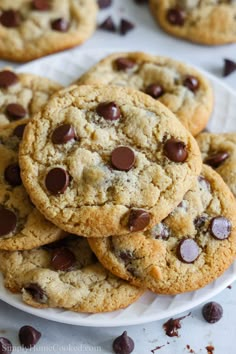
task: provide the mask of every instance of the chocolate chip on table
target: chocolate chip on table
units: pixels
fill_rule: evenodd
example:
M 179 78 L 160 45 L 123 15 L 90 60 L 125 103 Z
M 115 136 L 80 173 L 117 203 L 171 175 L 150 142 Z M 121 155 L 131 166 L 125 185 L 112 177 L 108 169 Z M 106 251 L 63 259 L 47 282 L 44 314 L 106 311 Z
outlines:
M 24 290 L 28 292 L 35 301 L 41 303 L 41 304 L 45 304 L 48 300 L 48 298 L 45 292 L 39 285 L 35 283 L 33 283 L 26 285 L 24 288 Z
M 16 227 L 17 223 L 17 217 L 15 213 L 10 210 L 3 207 L 0 207 L 0 236 L 4 236 L 14 231 Z
M 97 0 L 98 5 L 100 9 L 103 9 L 111 6 L 112 2 L 112 0 Z
M 127 334 L 127 331 L 124 331 L 121 336 L 117 337 L 113 342 L 113 349 L 116 354 L 129 354 L 133 352 L 134 348 L 134 342 L 131 337 L 130 338 Z
M 46 11 L 50 9 L 49 0 L 33 0 L 32 3 L 33 9 L 40 11 Z
M 112 120 L 110 121 L 116 120 L 120 118 L 121 114 L 120 110 L 118 106 L 115 102 L 103 102 L 105 103 L 100 103 L 97 107 L 96 111 L 99 116 L 101 116 L 106 120 Z
M 236 62 L 229 59 L 224 59 L 224 66 L 223 73 L 223 77 L 227 77 L 228 76 L 236 70 Z
M 116 27 L 114 22 L 111 16 L 108 16 L 99 26 L 99 28 L 104 30 L 112 32 L 116 32 Z
M 220 166 L 229 156 L 230 155 L 226 152 L 222 152 L 224 151 L 208 156 L 205 160 L 204 163 L 211 166 L 211 167 L 216 168 Z
M 56 19 L 51 22 L 51 26 L 53 30 L 61 32 L 65 32 L 68 31 L 69 27 L 69 23 L 66 19 L 62 18 L 57 18 L 59 19 Z
M 11 71 L 7 70 L 5 70 L 0 72 L 0 87 L 5 88 L 6 88 L 17 83 L 18 83 L 18 78 L 16 74 Z
M 177 26 L 183 26 L 185 21 L 186 15 L 185 11 L 179 8 L 172 8 L 168 10 L 167 15 L 167 19 L 170 24 Z
M 126 58 L 124 58 L 120 57 L 122 58 L 117 58 L 115 61 L 115 66 L 118 71 L 127 71 L 133 68 L 136 64 L 135 62 L 130 59 Z
M 15 120 L 20 119 L 25 117 L 27 113 L 25 109 L 22 105 L 15 103 L 11 103 L 6 106 L 6 112 L 9 117 L 13 120 Z
M 10 28 L 14 28 L 19 26 L 21 22 L 21 19 L 20 14 L 18 11 L 14 10 L 4 10 L 0 16 L 0 24 L 1 24 L 5 27 Z
M 219 240 L 223 240 L 227 239 L 230 235 L 231 234 L 232 226 L 231 222 L 226 218 L 221 216 L 211 219 L 211 221 L 209 227 L 211 233 L 213 237 Z
M 158 98 L 164 94 L 164 90 L 162 86 L 158 84 L 153 84 L 155 83 L 148 85 L 145 91 L 146 93 L 156 99 Z
M 120 33 L 121 35 L 125 35 L 130 31 L 133 29 L 134 29 L 135 25 L 131 22 L 125 19 L 121 19 L 120 24 Z
M 198 258 L 199 254 L 199 248 L 197 244 L 193 239 L 189 238 L 186 238 L 181 240 L 177 248 L 177 256 L 179 259 L 181 261 L 185 263 L 192 263 Z
M 24 130 L 25 130 L 26 124 L 23 124 L 19 125 L 15 128 L 13 132 L 13 136 L 15 136 L 19 138 L 20 140 L 23 136 Z
M 112 151 L 111 156 L 111 163 L 113 167 L 114 168 L 121 171 L 128 171 L 134 166 L 135 160 L 135 155 L 133 151 L 133 150 L 128 147 L 122 146 L 120 146 Z
M 35 346 L 41 337 L 41 333 L 34 328 L 26 325 L 26 326 L 21 327 L 19 331 L 19 340 L 22 346 L 26 348 L 31 348 Z
M 22 182 L 20 174 L 20 168 L 18 163 L 13 163 L 9 165 L 8 165 L 5 170 L 4 173 L 4 177 L 7 182 L 12 186 L 18 186 L 22 184 Z
M 176 162 L 185 162 L 188 156 L 188 154 L 185 143 L 179 140 L 173 138 L 171 139 L 170 139 L 165 142 L 164 149 L 165 156 L 167 156 L 171 161 Z
M 64 144 L 70 141 L 71 140 L 75 139 L 76 135 L 75 130 L 73 126 L 69 124 L 64 124 L 59 126 L 53 131 L 52 136 L 52 142 L 55 144 Z
M 131 232 L 135 232 L 143 230 L 149 225 L 150 221 L 150 215 L 147 211 L 140 209 L 132 209 L 130 212 L 128 220 L 128 227 Z
M 67 171 L 62 168 L 58 168 L 58 167 L 50 170 L 47 175 L 45 180 L 45 184 L 47 189 L 50 193 L 55 195 L 59 194 L 63 194 L 66 190 L 69 184 L 69 181 L 70 179 L 68 174 Z
M 207 322 L 212 324 L 217 322 L 222 318 L 223 314 L 223 309 L 221 305 L 219 303 L 215 302 L 210 302 L 206 304 L 205 304 L 202 309 L 202 314 L 204 318 Z
M 8 339 L 4 337 L 0 337 L 0 354 L 11 354 L 13 350 L 13 348 L 12 344 Z
M 51 262 L 51 266 L 56 270 L 66 271 L 69 270 L 75 265 L 76 261 L 75 255 L 69 249 L 65 247 L 63 247 L 61 248 L 55 249 L 52 254 Z
M 199 82 L 197 78 L 193 76 L 187 76 L 184 80 L 183 85 L 189 89 L 190 91 L 195 92 L 198 90 L 199 86 Z

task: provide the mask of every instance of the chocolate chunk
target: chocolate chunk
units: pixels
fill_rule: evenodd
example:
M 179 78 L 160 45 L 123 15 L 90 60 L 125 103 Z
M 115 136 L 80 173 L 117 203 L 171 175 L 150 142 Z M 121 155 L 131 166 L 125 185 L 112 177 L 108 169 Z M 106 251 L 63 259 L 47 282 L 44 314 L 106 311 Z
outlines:
M 162 86 L 157 84 L 151 84 L 145 89 L 147 90 L 145 92 L 149 95 L 156 99 L 163 95 L 164 94 L 164 90 Z
M 230 235 L 231 234 L 232 226 L 231 222 L 226 218 L 221 216 L 220 216 L 212 219 L 209 226 L 211 234 L 217 239 L 219 240 L 223 240 L 227 239 Z
M 67 171 L 62 168 L 52 168 L 48 173 L 46 177 L 45 182 L 46 187 L 50 193 L 55 195 L 58 194 L 63 194 L 66 190 L 69 184 L 69 176 L 67 172 Z
M 121 171 L 128 171 L 134 166 L 135 160 L 135 155 L 132 149 L 128 148 L 130 147 L 121 146 L 113 150 L 111 156 L 111 161 L 113 168 L 114 168 Z
M 211 187 L 210 183 L 206 178 L 202 176 L 198 176 L 198 180 L 200 187 L 206 190 L 211 191 Z
M 1 337 L 0 338 L 0 354 L 11 354 L 13 350 L 12 344 L 7 338 Z
M 7 70 L 3 70 L 5 71 L 0 72 L 0 87 L 6 88 L 17 83 L 18 82 L 18 78 L 16 74 L 11 71 Z
M 224 59 L 224 65 L 223 76 L 225 77 L 229 75 L 235 71 L 236 69 L 236 62 L 229 59 Z
M 112 2 L 112 0 L 97 0 L 98 5 L 100 9 L 103 9 L 111 6 Z
M 167 19 L 169 23 L 175 26 L 183 26 L 185 21 L 186 15 L 185 11 L 179 8 L 172 8 L 168 10 L 167 15 Z
M 33 0 L 32 5 L 33 9 L 41 11 L 46 11 L 50 9 L 49 0 Z
M 198 258 L 199 254 L 199 248 L 197 244 L 193 239 L 189 238 L 186 238 L 181 240 L 177 248 L 177 255 L 180 261 L 184 262 L 185 263 L 192 263 Z
M 116 27 L 113 20 L 111 16 L 107 17 L 99 26 L 99 28 L 107 31 L 114 32 L 116 31 Z
M 75 255 L 67 248 L 63 247 L 65 248 L 59 248 L 54 250 L 52 256 L 51 262 L 51 266 L 56 270 L 67 271 L 73 267 L 75 265 L 76 261 Z
M 217 322 L 222 318 L 223 314 L 223 309 L 221 305 L 219 303 L 215 302 L 209 302 L 203 306 L 202 313 L 202 314 L 204 318 L 207 322 L 212 324 Z
M 124 251 L 120 251 L 119 254 L 119 258 L 121 258 L 123 262 L 124 262 L 126 266 L 134 259 L 135 259 L 133 252 L 129 250 L 122 250 Z
M 150 221 L 150 215 L 147 211 L 139 209 L 132 209 L 130 212 L 128 220 L 128 227 L 131 232 L 135 232 L 143 230 L 149 225 Z
M 7 182 L 12 186 L 18 186 L 22 184 L 22 182 L 20 174 L 20 168 L 18 163 L 15 163 L 8 165 L 4 172 L 4 177 Z
M 22 125 L 18 125 L 15 129 L 14 128 L 13 135 L 19 138 L 20 140 L 23 136 L 24 130 L 25 130 L 26 124 L 20 124 Z
M 134 29 L 135 25 L 131 22 L 125 19 L 121 19 L 120 24 L 120 33 L 121 35 L 125 35 L 130 31 L 133 29 Z
M 19 340 L 22 346 L 26 348 L 31 348 L 35 346 L 39 340 L 41 336 L 41 333 L 34 328 L 26 325 L 26 326 L 21 327 L 19 331 Z
M 69 124 L 64 124 L 57 127 L 52 134 L 52 142 L 55 144 L 64 144 L 70 141 L 71 140 L 75 139 L 76 135 L 75 131 L 73 126 Z
M 31 283 L 24 287 L 24 290 L 28 292 L 35 301 L 40 303 L 45 304 L 48 300 L 48 298 L 45 292 L 39 285 L 35 283 Z
M 188 156 L 188 154 L 185 143 L 184 142 L 171 138 L 173 139 L 170 139 L 165 142 L 164 149 L 165 156 L 167 156 L 171 161 L 176 162 L 185 162 Z
M 118 71 L 127 71 L 133 68 L 136 64 L 135 62 L 130 59 L 126 58 L 117 58 L 115 61 L 115 66 Z
M 23 106 L 19 104 L 15 103 L 11 103 L 6 106 L 6 112 L 11 119 L 14 120 L 20 119 L 26 116 L 27 113 Z
M 0 22 L 4 27 L 11 28 L 17 27 L 20 25 L 21 19 L 20 14 L 18 11 L 14 10 L 4 10 L 0 16 Z
M 17 218 L 15 213 L 10 210 L 3 207 L 1 207 L 0 210 L 0 236 L 4 236 L 14 231 L 16 227 L 17 223 Z
M 198 90 L 199 86 L 199 82 L 197 78 L 193 76 L 187 76 L 184 81 L 183 83 L 185 87 L 187 87 L 190 91 L 195 92 Z
M 122 335 L 116 338 L 113 342 L 113 349 L 116 354 L 129 354 L 133 352 L 134 348 L 134 341 L 127 335 L 127 331 L 124 331 Z
M 209 157 L 205 159 L 204 163 L 211 166 L 211 167 L 216 168 L 220 166 L 229 156 L 230 155 L 226 152 L 218 152 L 220 153 L 213 154 L 209 156 Z
M 101 116 L 106 120 L 112 120 L 110 121 L 116 120 L 120 118 L 121 114 L 120 110 L 118 106 L 115 102 L 103 102 L 105 103 L 100 103 L 97 107 L 96 111 L 99 116 Z
M 67 32 L 69 28 L 69 23 L 66 19 L 62 18 L 59 18 L 51 22 L 51 26 L 53 30 L 61 32 Z

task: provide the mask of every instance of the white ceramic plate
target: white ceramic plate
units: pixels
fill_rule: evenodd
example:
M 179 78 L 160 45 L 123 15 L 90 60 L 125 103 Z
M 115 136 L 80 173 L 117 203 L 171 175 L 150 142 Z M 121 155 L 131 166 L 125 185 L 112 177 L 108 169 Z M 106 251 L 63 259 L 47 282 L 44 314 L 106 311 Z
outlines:
M 2 276 L 0 276 L 0 299 L 17 308 L 29 313 L 46 319 L 69 324 L 76 325 L 103 327 L 125 326 L 144 323 L 174 316 L 181 312 L 186 311 L 206 301 L 223 290 L 236 279 L 236 261 L 222 276 L 215 281 L 204 288 L 196 291 L 175 296 L 158 296 L 150 292 L 146 292 L 138 301 L 126 309 L 104 314 L 87 314 L 75 313 L 61 309 L 35 309 L 22 303 L 21 296 L 12 294 L 4 288 Z M 95 51 L 88 51 L 74 50 L 74 51 L 55 55 L 29 63 L 21 67 L 18 71 L 23 72 L 28 72 L 48 77 L 57 81 L 64 85 L 67 85 L 78 77 L 92 65 L 111 52 L 107 50 Z M 206 72 L 204 72 L 213 85 L 215 97 L 215 108 L 212 117 L 208 126 L 211 131 L 218 132 L 236 131 L 235 119 L 236 105 L 236 94 L 226 86 L 219 80 Z

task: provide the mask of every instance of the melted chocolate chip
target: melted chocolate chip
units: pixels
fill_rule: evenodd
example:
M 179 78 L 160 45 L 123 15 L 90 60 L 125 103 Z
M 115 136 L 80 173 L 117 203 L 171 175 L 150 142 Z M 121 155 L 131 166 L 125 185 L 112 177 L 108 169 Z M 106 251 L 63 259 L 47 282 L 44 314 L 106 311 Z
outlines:
M 106 120 L 112 120 L 110 121 L 116 120 L 120 118 L 121 114 L 120 110 L 118 106 L 115 102 L 103 102 L 105 103 L 100 103 L 97 107 L 96 111 L 99 116 L 101 116 Z
M 219 240 L 224 240 L 228 238 L 230 236 L 232 228 L 232 224 L 231 223 L 227 218 L 220 216 L 221 217 L 216 217 L 212 219 L 209 226 L 212 236 Z
M 67 271 L 69 270 L 75 265 L 76 261 L 75 255 L 67 248 L 58 248 L 53 251 L 51 262 L 51 266 L 56 270 Z
M 143 230 L 149 225 L 150 221 L 150 215 L 147 211 L 139 209 L 132 209 L 130 212 L 128 220 L 128 227 L 131 232 L 135 232 Z
M 34 9 L 40 11 L 46 11 L 50 9 L 49 0 L 33 0 L 32 3 L 33 10 Z
M 186 15 L 185 11 L 179 8 L 172 8 L 168 10 L 167 15 L 167 19 L 169 23 L 175 26 L 183 26 L 185 21 Z
M 22 184 L 22 182 L 20 174 L 20 168 L 17 162 L 12 164 L 8 165 L 4 172 L 4 177 L 7 182 L 12 186 L 18 186 Z
M 197 78 L 193 76 L 187 76 L 184 81 L 183 83 L 185 87 L 187 87 L 190 91 L 195 92 L 196 92 L 199 87 L 199 82 Z
M 8 209 L 1 207 L 0 210 L 0 236 L 4 236 L 14 231 L 16 227 L 17 223 L 17 218 L 15 213 Z
M 130 147 L 121 146 L 113 150 L 111 156 L 111 163 L 113 167 L 114 168 L 121 171 L 128 171 L 134 166 L 135 160 L 135 155 L 132 149 L 128 148 Z
M 19 138 L 20 140 L 23 136 L 24 130 L 25 130 L 26 124 L 20 124 L 22 125 L 18 125 L 15 129 L 14 128 L 13 135 Z
M 120 33 L 121 35 L 125 35 L 130 31 L 133 29 L 134 29 L 135 25 L 131 22 L 125 19 L 121 19 L 120 24 Z
M 18 82 L 18 78 L 16 74 L 11 71 L 5 70 L 1 72 L 0 73 L 0 87 L 6 88 L 15 84 Z
M 40 303 L 45 304 L 48 300 L 48 298 L 45 292 L 39 285 L 35 283 L 32 283 L 24 287 L 25 291 L 27 291 L 32 297 L 35 301 Z
M 204 318 L 207 322 L 212 324 L 217 322 L 222 318 L 223 314 L 223 309 L 221 305 L 219 303 L 215 302 L 209 302 L 203 306 L 202 313 Z
M 20 119 L 26 116 L 27 113 L 23 106 L 19 105 L 21 104 L 14 103 L 10 103 L 12 104 L 8 104 L 6 108 L 6 112 L 11 119 L 14 120 Z
M 24 326 L 20 328 L 19 333 L 19 340 L 22 346 L 26 348 L 31 348 L 35 346 L 39 340 L 41 336 L 41 333 L 34 328 L 30 326 Z
M 128 250 L 122 250 L 124 251 L 120 251 L 119 254 L 119 259 L 120 257 L 125 264 L 126 265 L 128 265 L 134 258 L 135 260 L 134 253 L 132 251 Z
M 149 95 L 156 99 L 163 95 L 164 94 L 164 90 L 162 86 L 157 84 L 151 84 L 145 89 L 147 90 L 145 92 Z
M 64 144 L 70 141 L 71 140 L 75 139 L 76 135 L 75 131 L 73 126 L 69 124 L 64 124 L 59 126 L 53 131 L 52 136 L 52 142 L 55 144 Z
M 225 77 L 229 75 L 235 71 L 236 69 L 236 62 L 229 59 L 224 59 L 224 63 L 223 76 Z
M 111 6 L 112 2 L 112 0 L 97 0 L 98 5 L 100 9 L 103 9 L 108 7 Z
M 3 354 L 11 354 L 13 350 L 13 348 L 12 344 L 7 338 L 1 337 L 0 338 L 0 353 Z
M 118 71 L 127 71 L 133 68 L 136 64 L 135 62 L 130 59 L 126 58 L 117 58 L 115 61 L 115 66 Z
M 114 22 L 111 16 L 108 16 L 99 26 L 99 28 L 107 31 L 114 32 L 116 31 L 116 27 Z
M 20 25 L 21 19 L 20 14 L 18 11 L 14 10 L 4 10 L 0 16 L 0 22 L 4 27 L 11 28 L 17 27 Z
M 188 314 L 188 315 L 174 319 L 172 318 L 167 321 L 167 322 L 163 324 L 163 327 L 166 333 L 169 337 L 174 337 L 174 336 L 178 337 L 179 336 L 178 331 L 181 327 L 181 323 L 179 322 L 192 314 L 190 313 Z
M 205 159 L 204 163 L 211 166 L 211 167 L 216 168 L 223 164 L 225 160 L 229 157 L 229 154 L 226 152 L 218 152 L 220 153 L 213 154 L 209 156 L 209 157 Z
M 172 138 L 166 141 L 164 147 L 164 152 L 165 154 L 171 161 L 176 162 L 185 162 L 188 156 L 188 154 L 185 143 L 183 142 Z
M 206 190 L 211 191 L 211 187 L 210 183 L 206 178 L 202 176 L 198 176 L 198 181 L 200 185 L 200 187 Z
M 193 239 L 189 238 L 186 238 L 181 240 L 177 248 L 177 255 L 180 261 L 184 262 L 185 263 L 192 263 L 198 258 L 199 254 L 199 248 L 197 244 Z
M 207 218 L 206 216 L 202 215 L 197 217 L 196 217 L 194 221 L 194 223 L 195 227 L 199 229 L 203 227 L 205 225 Z
M 129 354 L 133 352 L 134 348 L 134 341 L 128 336 L 126 331 L 124 331 L 122 335 L 116 338 L 113 342 L 113 349 L 116 354 Z
M 63 32 L 67 32 L 69 28 L 69 23 L 66 19 L 62 18 L 59 18 L 51 22 L 51 28 L 56 31 Z
M 45 184 L 47 189 L 50 193 L 55 195 L 59 194 L 63 194 L 66 190 L 69 184 L 69 176 L 67 172 L 67 171 L 62 168 L 52 168 L 48 173 L 45 180 Z

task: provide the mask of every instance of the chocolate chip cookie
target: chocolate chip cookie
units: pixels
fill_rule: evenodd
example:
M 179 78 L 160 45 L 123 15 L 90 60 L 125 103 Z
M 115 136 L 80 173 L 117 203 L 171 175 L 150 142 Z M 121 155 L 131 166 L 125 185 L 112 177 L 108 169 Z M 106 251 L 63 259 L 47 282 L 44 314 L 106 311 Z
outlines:
M 210 45 L 217 45 L 236 42 L 235 20 L 236 16 L 236 5 L 235 0 L 150 0 L 151 11 L 161 27 L 167 32 L 175 36 L 183 38 L 198 43 Z
M 236 198 L 236 133 L 212 134 L 214 133 L 202 133 L 197 137 L 197 141 L 201 150 L 203 159 L 205 164 L 207 164 L 216 170 L 222 177 L 233 193 Z
M 18 147 L 28 120 L 13 122 L 0 129 L 0 249 L 9 250 L 14 250 L 31 249 L 38 246 L 52 242 L 65 236 L 65 233 L 60 230 L 44 218 L 37 210 L 32 203 L 22 183 L 18 161 Z
M 127 236 L 113 236 L 101 239 L 90 238 L 89 243 L 99 260 L 108 270 L 133 284 L 146 287 L 157 293 L 164 294 L 176 294 L 195 290 L 204 286 L 218 277 L 229 267 L 236 257 L 236 200 L 220 176 L 208 166 L 204 166 L 201 174 L 196 180 L 194 185 L 185 195 L 183 200 L 172 212 L 168 217 L 148 231 L 131 234 Z
M 79 84 L 97 84 L 114 85 L 133 88 L 144 92 L 165 105 L 173 112 L 175 113 L 183 125 L 195 136 L 204 129 L 211 114 L 213 103 L 213 95 L 211 87 L 208 81 L 198 71 L 187 65 L 166 57 L 154 56 L 139 52 L 131 52 L 129 53 L 115 53 L 103 59 L 82 76 L 77 82 Z
M 159 102 L 141 92 L 127 88 L 99 86 L 73 86 L 55 94 L 42 111 L 31 120 L 26 129 L 20 151 L 20 162 L 23 182 L 32 200 L 40 211 L 50 220 L 58 226 L 68 232 L 89 237 L 102 237 L 114 234 L 120 235 L 148 228 L 165 218 L 181 200 L 201 170 L 202 163 L 199 149 L 196 142 L 188 131 L 181 125 L 172 112 Z
M 0 251 L 0 269 L 3 273 L 6 287 L 13 292 L 22 292 L 22 300 L 31 306 L 40 308 L 57 307 L 79 312 L 88 312 L 93 313 L 111 311 L 127 307 L 141 296 L 144 291 L 129 284 L 125 281 L 114 276 L 99 263 L 90 248 L 86 239 L 77 237 L 70 237 L 56 243 L 28 251 L 18 251 L 12 252 Z
M 8 0 L 1 0 L 0 7 L 0 58 L 22 62 L 28 61 L 37 58 L 75 46 L 82 43 L 91 36 L 95 28 L 96 24 L 97 5 L 96 0 L 23 0 L 10 1 Z
M 30 118 L 33 114 L 38 112 L 47 101 L 50 96 L 61 88 L 61 85 L 46 78 L 26 73 L 16 73 L 13 71 L 8 69 L 0 70 L 0 126 L 6 125 L 10 122 L 22 119 L 23 118 Z

